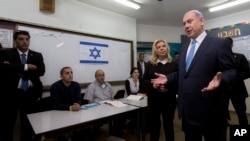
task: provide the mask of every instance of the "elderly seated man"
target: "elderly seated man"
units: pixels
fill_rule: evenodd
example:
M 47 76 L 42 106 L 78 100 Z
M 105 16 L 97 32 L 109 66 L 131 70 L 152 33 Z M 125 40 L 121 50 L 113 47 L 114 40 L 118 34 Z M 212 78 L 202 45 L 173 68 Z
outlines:
M 105 74 L 103 70 L 97 70 L 95 73 L 95 78 L 96 80 L 89 85 L 86 90 L 84 98 L 86 100 L 88 100 L 88 103 L 98 103 L 102 101 L 109 100 L 113 100 L 114 94 L 114 93 L 111 86 L 108 82 L 105 81 Z M 123 122 L 118 121 L 120 120 L 114 120 L 114 134 L 117 136 L 121 137 L 123 134 L 122 128 L 121 127 Z M 101 124 L 102 125 L 97 125 L 93 127 L 93 132 L 99 134 L 100 132 L 100 127 L 103 125 Z
M 108 82 L 105 81 L 105 75 L 103 70 L 98 70 L 95 72 L 95 76 L 96 80 L 89 85 L 86 90 L 86 92 L 84 98 L 86 100 L 88 100 L 88 103 L 97 103 L 106 100 L 112 100 L 114 95 L 114 93 L 111 86 Z

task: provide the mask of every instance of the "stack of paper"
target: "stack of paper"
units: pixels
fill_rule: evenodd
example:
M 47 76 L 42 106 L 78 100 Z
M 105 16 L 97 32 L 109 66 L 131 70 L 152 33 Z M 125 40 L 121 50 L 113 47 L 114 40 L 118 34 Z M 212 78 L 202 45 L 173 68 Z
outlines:
M 99 102 L 102 103 L 107 104 L 117 107 L 121 107 L 128 106 L 120 101 L 114 100 L 107 100 L 105 101 Z
M 137 101 L 142 99 L 145 98 L 141 95 L 129 95 L 127 98 L 127 99 L 132 100 L 137 100 Z

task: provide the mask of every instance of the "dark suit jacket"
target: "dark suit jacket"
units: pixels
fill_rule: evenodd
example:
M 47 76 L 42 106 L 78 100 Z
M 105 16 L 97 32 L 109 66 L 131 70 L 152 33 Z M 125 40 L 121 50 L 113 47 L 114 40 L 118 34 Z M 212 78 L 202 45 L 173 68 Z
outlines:
M 137 67 L 139 71 L 139 78 L 142 79 L 143 77 L 142 69 L 141 66 L 141 62 L 138 61 L 137 63 Z M 147 63 L 148 62 L 144 62 L 144 71 L 145 71 L 145 70 L 147 66 L 146 67 Z M 145 73 L 145 72 L 144 72 L 144 73 Z
M 6 90 L 10 93 L 6 96 L 10 98 L 16 97 L 15 96 L 15 90 L 17 89 L 20 78 L 22 76 L 28 79 L 32 82 L 33 85 L 32 90 L 32 100 L 37 100 L 40 96 L 41 98 L 43 86 L 41 81 L 40 80 L 40 76 L 43 76 L 45 72 L 45 65 L 43 61 L 43 57 L 41 53 L 30 50 L 29 49 L 27 60 L 27 64 L 33 64 L 37 66 L 37 70 L 32 70 L 24 71 L 24 65 L 21 63 L 20 56 L 16 48 L 11 48 L 9 49 L 1 50 L 0 53 L 0 71 L 1 79 L 0 83 L 1 91 Z M 4 63 L 4 61 L 8 61 L 10 63 L 8 64 Z
M 180 52 L 179 57 L 179 71 L 171 74 L 167 76 L 169 84 L 174 81 L 178 81 L 178 96 L 179 100 L 178 104 L 179 116 L 180 117 L 184 116 L 187 121 L 191 124 L 200 125 L 208 125 L 215 122 L 221 123 L 226 117 L 225 103 L 223 90 L 228 88 L 235 77 L 235 72 L 232 53 L 229 43 L 224 39 L 209 37 L 211 36 L 207 35 L 199 47 L 187 72 L 185 71 L 187 48 L 188 50 L 189 43 L 183 45 Z M 219 88 L 213 91 L 207 92 L 201 92 L 202 88 L 206 87 L 216 74 L 218 71 L 222 72 L 222 78 Z
M 236 70 L 237 70 L 236 76 L 236 80 L 229 91 L 230 95 L 230 97 L 237 97 L 244 98 L 248 97 L 248 94 L 244 83 L 244 79 L 246 79 L 250 77 L 250 71 L 249 64 L 246 58 L 243 54 L 235 53 L 233 53 L 234 61 Z

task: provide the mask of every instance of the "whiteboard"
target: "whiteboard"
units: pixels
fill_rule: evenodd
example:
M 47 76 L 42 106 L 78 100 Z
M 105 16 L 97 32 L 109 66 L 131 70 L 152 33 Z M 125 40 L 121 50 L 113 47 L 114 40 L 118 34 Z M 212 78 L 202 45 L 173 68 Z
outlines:
M 60 72 L 61 68 L 67 66 L 71 67 L 73 71 L 74 81 L 81 83 L 89 83 L 95 81 L 95 70 L 102 69 L 105 73 L 105 81 L 122 81 L 126 80 L 129 76 L 132 61 L 132 41 L 122 41 L 117 39 L 86 35 L 81 33 L 75 33 L 67 31 L 58 30 L 54 30 L 45 28 L 30 26 L 22 25 L 18 25 L 18 30 L 25 30 L 29 32 L 31 37 L 30 42 L 30 49 L 42 53 L 44 60 L 46 70 L 45 75 L 40 78 L 44 85 L 51 85 L 56 81 L 60 79 Z M 80 60 L 85 56 L 89 56 L 91 53 L 90 51 L 82 51 L 83 48 L 81 42 L 84 42 L 100 44 L 104 44 L 108 46 L 105 52 L 101 52 L 97 55 L 95 51 L 94 54 L 101 57 L 94 57 L 99 58 L 106 56 L 107 63 L 81 63 Z M 94 58 L 92 53 L 92 58 Z

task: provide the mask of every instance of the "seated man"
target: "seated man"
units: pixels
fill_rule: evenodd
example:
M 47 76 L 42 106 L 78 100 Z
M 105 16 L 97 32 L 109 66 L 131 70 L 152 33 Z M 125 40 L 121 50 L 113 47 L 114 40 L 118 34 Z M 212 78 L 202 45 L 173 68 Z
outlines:
M 103 71 L 104 70 L 98 70 L 95 72 L 95 76 L 96 80 L 89 85 L 86 90 L 84 98 L 86 100 L 88 100 L 88 103 L 97 103 L 106 100 L 112 100 L 114 95 L 114 93 L 111 86 L 108 82 L 105 82 L 105 75 Z
M 50 93 L 52 102 L 52 109 L 59 110 L 79 111 L 80 110 L 81 100 L 81 93 L 80 84 L 77 82 L 73 81 L 73 73 L 71 68 L 69 67 L 63 67 L 60 72 L 60 74 L 61 80 L 56 81 L 58 82 L 53 83 L 50 89 Z M 84 137 L 84 132 L 88 131 L 88 129 L 84 129 L 84 130 L 77 131 L 73 131 L 72 141 L 77 141 L 83 139 Z M 67 136 L 69 135 L 59 135 L 58 138 L 58 140 L 67 140 Z
M 98 70 L 95 72 L 95 76 L 96 80 L 89 85 L 86 90 L 86 92 L 84 98 L 86 100 L 88 100 L 88 103 L 98 103 L 105 100 L 113 100 L 114 93 L 111 86 L 108 82 L 105 81 L 105 75 L 103 71 L 104 70 Z M 114 120 L 114 126 L 113 124 L 114 130 L 114 134 L 121 137 L 123 134 L 123 132 L 121 126 L 124 122 L 125 121 L 120 122 L 119 120 Z M 94 134 L 99 133 L 101 125 L 97 125 L 93 127 L 93 130 Z
M 76 111 L 80 110 L 81 100 L 81 93 L 80 84 L 77 82 L 73 81 L 73 73 L 71 68 L 69 67 L 63 67 L 60 72 L 60 74 L 61 80 L 58 81 L 51 85 L 50 92 L 52 101 L 53 109 L 58 110 L 65 110 Z

